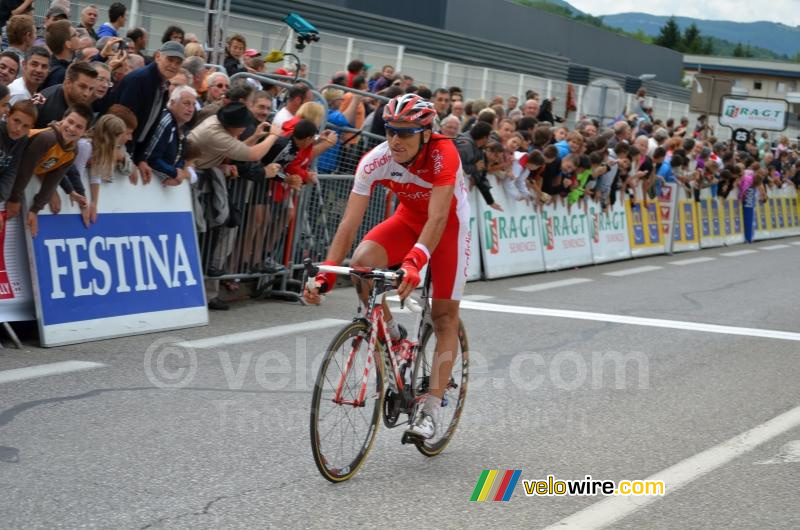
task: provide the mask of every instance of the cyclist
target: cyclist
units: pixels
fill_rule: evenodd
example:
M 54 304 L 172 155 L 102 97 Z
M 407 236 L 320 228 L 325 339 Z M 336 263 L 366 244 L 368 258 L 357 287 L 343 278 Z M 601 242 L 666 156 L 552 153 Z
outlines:
M 431 375 L 430 393 L 418 409 L 407 432 L 411 436 L 429 440 L 435 433 L 434 411 L 441 406 L 458 346 L 459 304 L 466 281 L 470 242 L 468 193 L 464 180 L 459 154 L 451 139 L 431 132 L 436 112 L 432 104 L 415 94 L 405 94 L 391 100 L 383 110 L 387 139 L 363 156 L 356 170 L 354 185 L 342 219 L 329 249 L 325 265 L 337 265 L 343 261 L 352 245 L 367 208 L 371 190 L 378 182 L 395 193 L 400 203 L 393 216 L 371 229 L 358 246 L 351 260 L 351 266 L 381 268 L 398 265 L 405 273 L 397 292 L 403 300 L 420 284 L 420 271 L 430 260 L 432 280 L 432 318 L 437 341 Z M 320 304 L 320 294 L 332 290 L 336 279 L 334 274 L 319 273 L 315 279 L 317 289 L 305 290 L 304 297 L 309 303 Z M 384 303 L 385 316 L 393 340 L 402 337 L 399 328 Z M 357 285 L 359 296 L 366 297 L 369 291 Z

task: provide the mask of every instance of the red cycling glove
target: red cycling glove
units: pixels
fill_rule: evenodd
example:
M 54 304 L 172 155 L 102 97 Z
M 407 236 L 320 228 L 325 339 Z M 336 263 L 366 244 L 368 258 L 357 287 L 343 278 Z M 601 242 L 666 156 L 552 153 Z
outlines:
M 320 294 L 323 294 L 332 291 L 336 283 L 337 273 L 330 273 L 320 272 L 315 276 L 315 281 L 320 285 L 319 290 Z M 338 264 L 329 260 L 327 260 L 322 263 L 322 265 L 336 266 Z
M 409 284 L 415 289 L 420 283 L 420 271 L 428 262 L 428 255 L 419 244 L 414 246 L 404 259 L 400 268 L 406 271 L 402 282 Z

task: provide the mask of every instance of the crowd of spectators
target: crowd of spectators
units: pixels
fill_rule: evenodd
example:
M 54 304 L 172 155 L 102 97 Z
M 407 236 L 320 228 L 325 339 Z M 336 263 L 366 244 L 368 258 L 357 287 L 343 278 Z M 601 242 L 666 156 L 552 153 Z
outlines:
M 528 91 L 522 101 L 515 96 L 468 100 L 458 87 L 427 88 L 388 64 L 370 75 L 371 66 L 355 59 L 334 75 L 331 83 L 376 95 L 372 97 L 333 87 L 323 90 L 324 103 L 316 100 L 308 85 L 299 82 L 285 89 L 236 74 L 265 72 L 264 56 L 237 33 L 227 40 L 222 71 L 206 67 L 207 51 L 195 36 L 171 25 L 153 47 L 145 28 L 126 28 L 127 7 L 115 2 L 103 14 L 93 5 L 83 8 L 78 21 L 70 21 L 68 0 L 54 0 L 40 29 L 34 25 L 31 0 L 0 0 L 0 23 L 5 29 L 0 71 L 0 200 L 5 201 L 9 218 L 19 215 L 25 186 L 36 181 L 39 189 L 28 208 L 26 221 L 35 237 L 39 210 L 61 211 L 58 186 L 80 207 L 86 227 L 97 221 L 103 183 L 124 178 L 137 185 L 162 185 L 166 193 L 188 180 L 193 190 L 198 231 L 210 242 L 207 278 L 209 308 L 228 309 L 218 289 L 237 290 L 237 282 L 222 278 L 232 273 L 274 274 L 282 270 L 282 241 L 294 216 L 298 190 L 317 181 L 317 172 L 352 174 L 361 155 L 385 134 L 381 113 L 386 99 L 411 91 L 431 100 L 437 112 L 434 130 L 455 140 L 466 176 L 491 208 L 502 209 L 488 176 L 493 175 L 508 197 L 534 205 L 562 201 L 572 204 L 588 195 L 607 207 L 626 195 L 634 201 L 653 199 L 666 181 L 680 184 L 696 199 L 704 189 L 721 198 L 737 193 L 747 204 L 755 199 L 757 190 L 798 184 L 797 146 L 784 139 L 774 147 L 763 137 L 741 146 L 716 139 L 703 119 L 691 130 L 686 118 L 655 117 L 643 91 L 638 95 L 636 109 L 610 123 L 578 118 L 572 130 L 565 125 L 572 106 Z M 304 77 L 304 65 L 298 73 L 280 67 L 276 74 Z

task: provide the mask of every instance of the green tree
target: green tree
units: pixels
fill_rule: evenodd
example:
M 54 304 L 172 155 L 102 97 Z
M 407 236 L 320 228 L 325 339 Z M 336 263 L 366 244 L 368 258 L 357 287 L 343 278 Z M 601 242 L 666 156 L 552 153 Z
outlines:
M 683 50 L 687 53 L 691 53 L 695 54 L 701 52 L 703 47 L 703 39 L 701 36 L 699 28 L 693 23 L 684 32 L 682 39 Z
M 658 36 L 654 40 L 654 44 L 675 50 L 680 51 L 682 41 L 680 29 L 674 17 L 670 17 L 663 27 L 662 27 Z
M 739 57 L 743 58 L 754 57 L 755 55 L 753 50 L 749 44 L 744 46 L 739 41 L 734 49 L 733 54 L 734 57 Z
M 714 44 L 712 38 L 708 37 L 708 38 L 703 39 L 703 44 L 700 53 L 703 55 L 714 55 L 715 51 Z

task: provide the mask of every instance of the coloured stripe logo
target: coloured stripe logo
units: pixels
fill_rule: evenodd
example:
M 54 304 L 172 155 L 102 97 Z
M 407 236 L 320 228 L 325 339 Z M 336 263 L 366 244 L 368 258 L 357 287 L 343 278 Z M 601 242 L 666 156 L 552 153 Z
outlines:
M 470 501 L 508 501 L 513 493 L 521 475 L 521 470 L 483 470 L 472 494 Z

